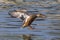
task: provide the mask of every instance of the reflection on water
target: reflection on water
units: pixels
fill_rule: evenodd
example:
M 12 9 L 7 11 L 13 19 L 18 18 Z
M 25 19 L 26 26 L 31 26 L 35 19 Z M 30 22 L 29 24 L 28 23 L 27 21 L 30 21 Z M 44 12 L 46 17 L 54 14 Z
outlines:
M 31 37 L 31 35 L 23 35 L 23 39 L 26 40 L 32 40 Z
M 60 10 L 57 10 L 53 8 L 49 9 L 51 8 L 42 8 L 40 9 L 39 7 L 35 8 L 34 6 L 34 8 L 30 8 L 28 7 L 29 12 L 34 13 L 41 13 L 46 15 L 47 17 L 47 18 L 43 20 L 44 19 L 37 18 L 32 24 L 33 27 L 37 29 L 33 30 L 28 30 L 27 28 L 21 29 L 22 21 L 19 19 L 15 18 L 11 18 L 9 14 L 8 16 L 8 12 L 9 10 L 5 10 L 1 12 L 0 13 L 0 40 L 60 40 Z M 34 11 L 33 9 L 38 9 L 36 10 L 40 12 L 38 12 Z M 11 9 L 10 10 L 15 9 L 13 8 Z M 31 10 L 33 11 L 30 11 Z

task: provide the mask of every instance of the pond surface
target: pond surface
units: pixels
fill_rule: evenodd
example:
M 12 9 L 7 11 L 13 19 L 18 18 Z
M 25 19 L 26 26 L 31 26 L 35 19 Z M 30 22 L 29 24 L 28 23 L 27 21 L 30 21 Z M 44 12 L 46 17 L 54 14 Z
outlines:
M 6 10 L 5 9 L 0 12 L 0 40 L 60 40 L 60 10 L 56 10 L 56 9 L 60 9 L 56 7 L 57 8 L 53 7 L 53 8 L 44 8 L 44 7 L 41 8 L 41 7 L 37 7 L 35 8 L 35 7 L 32 8 L 32 7 L 29 8 L 29 7 L 27 8 L 29 11 L 33 13 L 38 13 L 38 12 L 35 12 L 34 9 L 35 9 L 40 12 L 39 13 L 45 14 L 47 16 L 47 18 L 43 20 L 43 19 L 38 18 L 32 23 L 32 27 L 33 27 L 37 29 L 34 29 L 34 30 L 30 30 L 26 27 L 27 28 L 21 29 L 22 21 L 19 19 L 18 18 L 11 18 L 10 15 L 8 15 L 9 10 L 12 10 L 17 8 L 6 9 Z M 32 5 L 33 6 L 33 5 Z M 34 11 L 34 12 L 33 11 Z

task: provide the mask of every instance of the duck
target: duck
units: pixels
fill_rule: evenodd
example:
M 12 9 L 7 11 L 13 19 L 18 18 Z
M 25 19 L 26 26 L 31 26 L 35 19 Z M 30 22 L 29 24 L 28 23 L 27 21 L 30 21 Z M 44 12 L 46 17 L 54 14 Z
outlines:
M 31 25 L 34 20 L 39 17 L 40 18 L 45 18 L 47 17 L 43 14 L 38 13 L 40 14 L 31 14 L 27 13 L 27 10 L 25 9 L 21 9 L 17 10 L 14 10 L 9 12 L 8 14 L 13 18 L 20 18 L 23 22 L 22 28 L 29 27 L 27 28 L 31 30 L 36 28 L 32 28 L 32 26 Z

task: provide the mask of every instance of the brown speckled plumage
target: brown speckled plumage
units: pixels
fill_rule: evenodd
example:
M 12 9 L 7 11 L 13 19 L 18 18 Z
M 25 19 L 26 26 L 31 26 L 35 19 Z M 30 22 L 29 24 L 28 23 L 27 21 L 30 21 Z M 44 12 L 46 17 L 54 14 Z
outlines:
M 33 21 L 38 17 L 43 18 L 47 17 L 46 16 L 42 14 L 32 14 L 30 15 L 26 13 L 28 11 L 23 10 L 19 11 L 21 10 L 16 10 L 18 11 L 13 11 L 8 14 L 11 15 L 13 17 L 22 19 L 24 22 L 22 26 L 23 28 L 29 26 L 31 27 L 29 28 L 33 28 L 30 26 Z M 23 20 L 23 18 L 24 18 L 24 19 Z

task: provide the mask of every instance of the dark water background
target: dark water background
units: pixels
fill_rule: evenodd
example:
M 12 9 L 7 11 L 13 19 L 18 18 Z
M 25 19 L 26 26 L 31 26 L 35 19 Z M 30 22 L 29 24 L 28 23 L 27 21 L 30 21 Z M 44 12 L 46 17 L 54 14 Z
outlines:
M 29 6 L 25 6 L 27 7 L 23 6 L 19 7 L 15 6 L 11 8 L 7 9 L 0 9 L 0 40 L 60 40 L 60 5 L 58 5 L 54 7 L 39 7 L 35 5 L 31 5 Z M 16 18 L 11 18 L 9 14 L 8 16 L 8 12 L 11 10 L 18 9 L 21 8 L 27 8 L 27 10 L 33 13 L 41 13 L 46 15 L 47 17 L 47 18 L 43 20 L 44 19 L 41 19 L 37 18 L 32 24 L 33 27 L 37 29 L 35 30 L 29 30 L 27 27 L 23 29 L 21 29 L 22 21 L 20 19 Z M 31 6 L 33 7 L 30 7 Z M 37 12 L 38 11 L 40 12 Z

